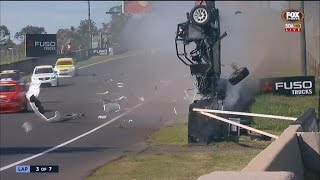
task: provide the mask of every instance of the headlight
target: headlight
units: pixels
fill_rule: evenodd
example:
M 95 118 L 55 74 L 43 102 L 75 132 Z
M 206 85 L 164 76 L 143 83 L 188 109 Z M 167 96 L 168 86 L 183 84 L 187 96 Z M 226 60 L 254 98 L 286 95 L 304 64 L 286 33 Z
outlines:
M 34 76 L 32 76 L 32 80 L 38 80 L 38 78 Z
M 72 71 L 75 70 L 75 67 L 73 67 L 68 70 Z

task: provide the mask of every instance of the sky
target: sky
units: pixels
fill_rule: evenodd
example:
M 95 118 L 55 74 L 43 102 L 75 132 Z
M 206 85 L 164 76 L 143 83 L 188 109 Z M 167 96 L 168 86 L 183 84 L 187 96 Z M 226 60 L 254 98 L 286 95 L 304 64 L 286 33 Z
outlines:
M 43 26 L 48 34 L 55 34 L 59 29 L 66 28 L 70 28 L 71 26 L 78 27 L 80 23 L 80 21 L 88 18 L 88 1 L 0 1 L 0 24 L 7 26 L 11 34 L 11 39 L 15 41 L 14 37 L 15 33 L 19 31 L 24 27 L 28 25 L 39 26 Z M 102 27 L 102 23 L 106 23 L 110 21 L 110 16 L 105 13 L 107 11 L 112 7 L 121 4 L 121 1 L 90 1 L 91 18 L 96 24 L 98 28 Z

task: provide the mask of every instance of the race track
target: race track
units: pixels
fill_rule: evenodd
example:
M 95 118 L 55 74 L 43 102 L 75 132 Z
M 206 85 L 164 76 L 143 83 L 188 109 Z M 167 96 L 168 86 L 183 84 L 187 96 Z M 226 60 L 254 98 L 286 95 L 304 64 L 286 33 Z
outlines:
M 177 60 L 173 53 L 167 56 L 162 54 L 154 55 L 138 55 L 97 64 L 80 69 L 78 77 L 59 79 L 60 86 L 51 88 L 41 88 L 39 99 L 47 111 L 45 115 L 50 118 L 57 109 L 63 114 L 72 113 L 82 113 L 86 115 L 80 119 L 54 123 L 47 123 L 35 116 L 34 112 L 7 114 L 1 114 L 1 135 L 0 139 L 1 151 L 0 158 L 1 166 L 0 179 L 5 180 L 30 179 L 34 180 L 51 179 L 63 179 L 74 180 L 83 179 L 96 168 L 108 162 L 121 156 L 139 152 L 145 148 L 144 141 L 146 137 L 159 128 L 167 121 L 187 112 L 190 101 L 184 99 L 184 90 L 193 87 L 191 79 L 184 76 L 189 74 L 189 69 Z M 16 174 L 15 165 L 59 165 L 59 173 Z M 121 111 L 110 114 L 106 119 L 98 119 L 98 116 L 105 115 L 101 99 L 115 99 L 123 96 L 127 97 L 120 100 Z M 22 126 L 26 121 L 32 125 L 32 131 L 26 132 Z M 174 107 L 178 113 L 175 114 Z M 123 83 L 123 87 L 119 87 Z

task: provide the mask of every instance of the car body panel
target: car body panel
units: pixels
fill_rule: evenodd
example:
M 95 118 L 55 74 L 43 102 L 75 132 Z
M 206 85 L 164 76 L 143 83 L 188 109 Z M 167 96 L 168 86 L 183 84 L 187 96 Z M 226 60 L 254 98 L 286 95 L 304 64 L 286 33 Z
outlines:
M 0 81 L 6 81 L 10 80 L 17 81 L 22 85 L 24 85 L 26 83 L 24 79 L 23 78 L 22 72 L 18 70 L 4 70 L 0 72 Z
M 26 93 L 26 88 L 22 85 L 19 82 L 10 80 L 11 81 L 1 81 L 0 84 L 0 113 L 10 113 L 19 112 L 27 108 L 27 100 L 25 95 Z
M 58 58 L 55 65 L 54 70 L 57 71 L 58 77 L 72 77 L 76 75 L 77 75 L 78 68 L 77 67 L 75 64 L 75 60 L 72 58 Z
M 31 81 L 39 80 L 41 84 L 50 84 L 52 86 L 57 86 L 58 84 L 58 78 L 57 73 L 56 73 L 51 65 L 47 65 L 43 66 L 36 66 L 34 69 L 33 73 L 31 77 Z

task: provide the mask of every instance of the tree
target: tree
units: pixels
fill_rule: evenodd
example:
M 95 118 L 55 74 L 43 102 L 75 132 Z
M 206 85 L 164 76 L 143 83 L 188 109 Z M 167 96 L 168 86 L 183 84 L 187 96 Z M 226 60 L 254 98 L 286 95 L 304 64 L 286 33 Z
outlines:
M 110 31 L 110 27 L 111 23 L 102 23 L 102 27 L 97 31 L 100 33 L 108 33 Z
M 129 14 L 112 14 L 111 17 L 110 28 L 110 32 L 112 39 L 112 43 L 118 43 L 122 32 L 124 29 L 126 24 L 130 18 L 132 16 Z
M 66 45 L 68 41 L 71 41 L 72 46 L 72 50 L 77 50 L 77 49 L 82 42 L 80 35 L 79 35 L 76 30 L 73 26 L 69 29 L 59 29 L 57 32 L 57 44 L 59 48 Z
M 23 41 L 24 39 L 24 35 L 27 34 L 45 34 L 47 33 L 44 27 L 42 27 L 27 25 L 29 26 L 27 26 L 23 28 L 18 32 L 15 34 L 14 38 L 19 39 L 17 40 Z
M 82 38 L 85 38 L 90 37 L 89 34 L 89 20 L 87 19 L 83 20 L 82 21 L 81 19 L 80 24 L 77 30 L 77 31 Z M 92 35 L 96 35 L 98 34 L 98 30 L 96 26 L 96 23 L 92 20 L 90 20 L 91 24 L 90 28 L 92 33 Z
M 6 26 L 5 25 L 1 25 L 0 28 L 0 46 L 4 46 L 8 44 L 11 40 L 10 39 L 10 32 Z

